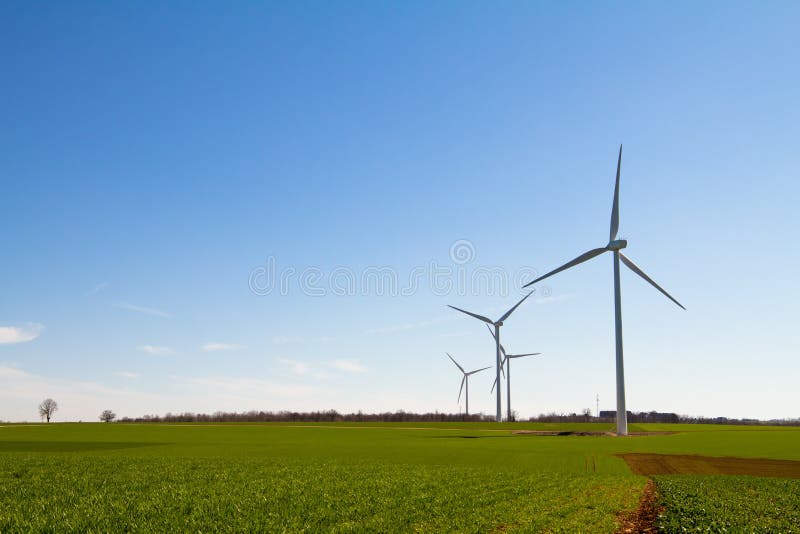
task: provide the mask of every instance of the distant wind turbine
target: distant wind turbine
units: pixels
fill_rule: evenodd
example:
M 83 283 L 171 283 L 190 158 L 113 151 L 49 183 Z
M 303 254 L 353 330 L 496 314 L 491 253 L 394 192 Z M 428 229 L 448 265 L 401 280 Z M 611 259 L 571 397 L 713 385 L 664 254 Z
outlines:
M 620 260 L 630 269 L 649 283 L 681 308 L 686 309 L 681 304 L 654 281 L 620 251 L 627 246 L 627 241 L 623 239 L 617 240 L 617 236 L 619 224 L 619 191 L 622 145 L 620 145 L 610 227 L 609 242 L 605 247 L 593 249 L 525 285 L 527 287 L 553 275 L 587 261 L 608 251 L 613 252 L 615 310 L 616 366 L 617 406 L 617 435 L 627 435 L 627 416 L 625 398 L 622 330 L 620 273 L 619 264 Z
M 483 316 L 453 306 L 447 305 L 451 308 L 480 320 L 494 327 L 494 335 L 496 343 L 496 380 L 499 385 L 500 381 L 501 365 L 500 332 L 500 328 L 505 320 L 534 292 L 532 290 L 496 321 L 493 321 Z M 498 384 L 497 390 L 496 409 L 496 421 L 500 423 L 502 419 L 501 402 L 501 389 Z
M 460 387 L 459 392 L 458 401 L 460 402 L 461 394 L 466 384 L 466 394 L 465 398 L 466 406 L 466 410 L 465 408 L 466 415 L 469 415 L 469 391 L 468 382 L 469 376 L 490 368 L 486 367 L 472 371 L 466 372 L 462 366 L 448 353 L 446 353 L 450 359 L 458 368 L 462 372 L 463 376 Z
M 502 344 L 499 345 L 504 359 L 501 362 L 501 372 L 505 364 L 505 377 L 507 381 L 507 420 L 511 421 L 512 417 L 510 385 L 511 385 L 510 370 L 510 360 L 512 359 L 539 355 L 542 353 L 511 354 L 507 354 Z M 497 384 L 497 380 L 496 378 L 491 389 L 492 392 Z M 487 325 L 487 328 L 494 338 L 494 333 L 491 328 Z

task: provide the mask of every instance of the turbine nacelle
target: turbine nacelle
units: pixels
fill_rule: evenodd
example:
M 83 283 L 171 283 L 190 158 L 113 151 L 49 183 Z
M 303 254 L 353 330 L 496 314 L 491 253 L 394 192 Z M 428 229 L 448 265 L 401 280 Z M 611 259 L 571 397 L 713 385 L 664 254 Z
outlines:
M 621 239 L 619 240 L 614 240 L 610 241 L 606 247 L 606 250 L 611 251 L 618 251 L 627 247 L 627 240 Z

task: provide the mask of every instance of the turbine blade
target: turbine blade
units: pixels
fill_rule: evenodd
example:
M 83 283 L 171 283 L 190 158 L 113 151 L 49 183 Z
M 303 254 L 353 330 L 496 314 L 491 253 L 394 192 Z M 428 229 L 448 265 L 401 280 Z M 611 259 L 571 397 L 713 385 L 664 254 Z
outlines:
M 518 358 L 530 356 L 541 355 L 541 353 L 528 353 L 524 354 L 512 355 L 507 355 L 507 358 Z
M 489 367 L 486 367 L 479 369 L 466 373 L 468 375 L 472 375 L 482 371 L 491 368 Z
M 493 330 L 487 324 L 487 328 L 494 339 L 496 340 L 496 337 Z M 505 355 L 506 352 L 501 342 L 500 344 L 501 354 Z
M 466 376 L 465 374 L 462 378 L 461 384 L 459 392 L 458 401 L 460 404 L 460 400 L 464 385 L 464 384 L 466 380 Z
M 493 382 L 492 387 L 490 391 L 490 393 L 493 393 L 493 391 L 495 388 L 497 384 L 497 380 L 495 377 L 495 380 Z
M 574 259 L 558 268 L 553 270 L 529 283 L 522 287 L 527 287 L 551 276 L 559 272 L 563 271 L 593 258 L 601 254 L 607 250 L 606 248 L 597 248 L 589 251 Z
M 629 259 L 620 252 L 619 254 L 620 258 L 625 265 L 649 283 L 677 305 L 686 311 L 686 308 L 681 304 L 666 291 L 662 288 Z
M 617 236 L 619 224 L 619 190 L 620 174 L 622 150 L 622 145 L 620 145 L 616 178 L 610 226 L 610 234 L 609 241 L 614 241 Z
M 493 325 L 494 323 L 493 321 L 485 317 L 465 310 L 458 308 L 454 306 L 448 305 L 448 307 L 450 307 L 465 314 L 469 315 L 487 323 Z
M 464 370 L 449 353 L 446 352 L 447 355 L 453 362 L 462 372 L 462 373 L 465 372 Z
M 526 295 L 515 305 L 502 316 L 498 321 L 499 324 L 504 321 L 523 303 L 526 299 L 530 297 L 535 290 L 532 290 Z

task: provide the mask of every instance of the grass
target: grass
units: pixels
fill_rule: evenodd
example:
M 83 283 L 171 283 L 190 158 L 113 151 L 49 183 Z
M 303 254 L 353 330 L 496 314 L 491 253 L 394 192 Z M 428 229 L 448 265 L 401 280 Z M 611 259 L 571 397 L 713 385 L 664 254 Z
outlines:
M 0 426 L 0 531 L 207 531 L 211 530 L 314 531 L 429 531 L 614 532 L 618 512 L 635 507 L 646 478 L 632 474 L 624 461 L 613 454 L 624 452 L 650 452 L 800 459 L 800 430 L 715 427 L 675 434 L 621 438 L 568 436 L 554 437 L 514 435 L 509 430 L 609 430 L 609 425 L 554 424 L 418 423 L 376 424 L 252 424 L 194 425 L 61 424 Z M 631 430 L 654 431 L 672 430 L 670 425 L 641 425 Z
M 45 531 L 57 525 L 67 530 L 88 531 L 144 530 L 161 532 L 222 530 L 297 531 L 365 530 L 386 532 L 403 531 L 457 531 L 484 532 L 503 527 L 535 531 L 613 530 L 614 510 L 630 504 L 626 498 L 627 478 L 615 476 L 584 477 L 560 473 L 494 473 L 481 467 L 418 465 L 350 461 L 312 460 L 284 462 L 246 457 L 221 459 L 144 457 L 134 461 L 119 457 L 71 457 L 55 466 L 51 459 L 40 458 L 1 464 L 0 475 L 4 487 L 0 531 Z

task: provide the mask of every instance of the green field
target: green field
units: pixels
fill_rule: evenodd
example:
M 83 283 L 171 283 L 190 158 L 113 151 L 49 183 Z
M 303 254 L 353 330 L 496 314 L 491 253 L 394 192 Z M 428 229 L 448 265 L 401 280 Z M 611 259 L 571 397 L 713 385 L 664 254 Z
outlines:
M 655 477 L 665 513 L 658 523 L 661 529 L 668 533 L 691 532 L 738 532 L 742 531 L 768 533 L 780 532 L 785 533 L 797 532 L 800 528 L 800 479 L 763 478 L 744 476 L 673 476 Z
M 647 478 L 633 474 L 616 452 L 651 452 L 800 460 L 800 429 L 675 425 L 631 425 L 631 431 L 680 431 L 674 434 L 617 438 L 602 436 L 531 436 L 511 434 L 511 429 L 608 430 L 609 425 L 579 425 L 456 423 L 404 424 L 222 424 L 216 425 L 90 424 L 8 425 L 0 428 L 0 532 L 57 531 L 309 531 L 516 531 L 614 532 L 619 512 L 635 508 Z M 775 506 L 797 506 L 796 497 Z M 659 488 L 674 477 L 658 477 Z

